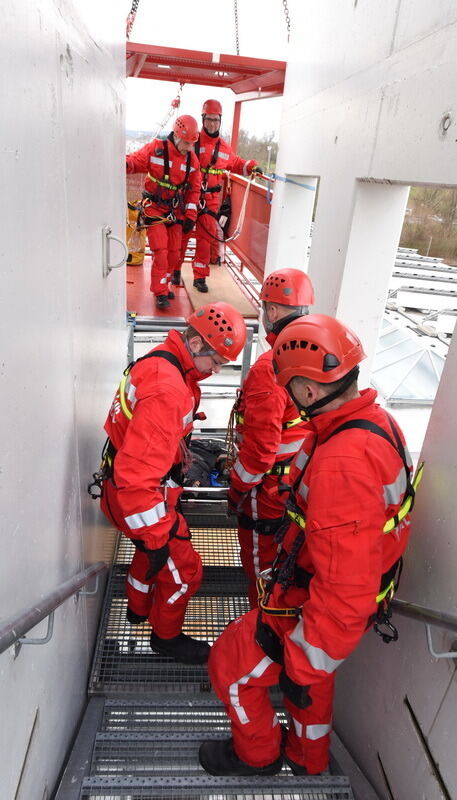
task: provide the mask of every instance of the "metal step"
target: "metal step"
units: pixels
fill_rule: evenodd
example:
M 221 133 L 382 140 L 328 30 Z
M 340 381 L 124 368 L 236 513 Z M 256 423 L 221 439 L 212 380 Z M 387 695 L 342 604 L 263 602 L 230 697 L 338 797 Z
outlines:
M 209 692 L 210 688 L 206 667 L 176 664 L 172 659 L 151 652 L 149 641 L 151 629 L 148 623 L 132 627 L 126 620 L 125 577 L 133 552 L 133 546 L 125 539 L 120 545 L 117 558 L 119 562 L 113 567 L 106 595 L 89 684 L 89 695 L 114 695 L 127 698 L 133 694 L 150 695 L 166 692 L 184 693 Z M 187 609 L 183 631 L 189 635 L 212 643 L 231 620 L 246 612 L 249 608 L 246 593 L 246 578 L 239 564 L 238 545 L 235 529 L 221 529 L 214 527 L 192 529 L 194 545 L 202 557 L 204 564 L 204 579 L 201 589 L 191 600 Z
M 97 734 L 91 767 L 91 777 L 84 779 L 81 799 L 101 797 L 138 799 L 142 798 L 229 797 L 311 800 L 328 798 L 352 800 L 353 796 L 347 777 L 341 776 L 294 777 L 286 765 L 276 777 L 215 778 L 205 773 L 198 762 L 198 750 L 201 742 L 208 738 L 223 739 L 229 735 L 229 722 L 222 705 L 216 700 L 198 698 L 191 700 L 169 699 L 134 703 L 107 701 L 101 731 Z

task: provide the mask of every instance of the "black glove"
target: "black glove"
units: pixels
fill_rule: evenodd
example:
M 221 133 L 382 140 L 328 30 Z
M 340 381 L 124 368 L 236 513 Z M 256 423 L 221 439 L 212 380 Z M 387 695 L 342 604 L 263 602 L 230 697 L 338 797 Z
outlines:
M 182 229 L 184 234 L 186 234 L 190 233 L 193 229 L 195 224 L 194 220 L 191 219 L 186 217 L 183 222 Z
M 263 171 L 261 167 L 258 165 L 254 165 L 256 166 L 252 167 L 251 172 L 252 175 L 259 175 L 259 176 L 263 175 Z
M 147 548 L 142 540 L 131 540 L 139 550 L 147 555 L 150 565 L 149 569 L 145 576 L 146 580 L 149 580 L 163 568 L 169 556 L 169 547 L 168 543 L 160 548 L 152 550 Z
M 283 668 L 281 671 L 279 678 L 279 686 L 286 698 L 290 700 L 296 707 L 303 709 L 309 706 L 312 702 L 308 692 L 310 686 L 304 686 L 296 683 L 288 676 Z

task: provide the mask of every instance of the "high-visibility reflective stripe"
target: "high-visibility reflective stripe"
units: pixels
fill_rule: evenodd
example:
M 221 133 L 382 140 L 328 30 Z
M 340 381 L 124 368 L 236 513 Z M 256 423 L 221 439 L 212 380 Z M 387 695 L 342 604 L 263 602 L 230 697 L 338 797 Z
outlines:
M 149 593 L 150 589 L 152 588 L 149 584 L 145 584 L 136 579 L 128 572 L 127 582 L 135 589 L 143 593 Z
M 160 165 L 164 165 L 164 159 L 159 157 L 153 156 L 151 156 L 149 160 L 152 163 Z M 170 161 L 170 165 L 171 167 L 171 163 Z
M 131 382 L 131 378 L 129 373 L 125 386 L 127 398 L 129 402 L 132 410 L 132 412 L 137 402 L 136 395 L 136 386 Z
M 291 454 L 295 453 L 298 451 L 304 440 L 304 438 L 301 438 L 292 442 L 286 443 L 281 444 L 277 452 L 278 455 Z
M 133 530 L 146 526 L 152 525 L 158 522 L 161 518 L 165 516 L 167 512 L 164 502 L 160 502 L 151 508 L 128 516 L 124 518 L 129 528 Z
M 132 419 L 133 415 L 131 411 L 127 405 L 125 391 L 125 387 L 128 376 L 124 375 L 121 379 L 119 386 L 119 397 L 122 411 L 128 420 Z
M 292 719 L 297 737 L 301 738 L 303 734 L 303 725 L 296 718 L 292 717 Z
M 159 280 L 160 284 L 167 284 L 169 281 L 167 276 L 166 276 L 162 278 Z
M 193 410 L 190 410 L 183 418 L 183 426 L 184 428 L 193 421 Z
M 241 480 L 246 483 L 256 483 L 260 481 L 264 474 L 265 473 L 255 474 L 249 473 L 240 463 L 238 458 L 233 467 L 234 470 Z
M 334 659 L 322 649 L 312 645 L 305 640 L 303 633 L 303 621 L 300 617 L 294 631 L 290 634 L 290 638 L 305 654 L 312 667 L 317 670 L 322 670 L 329 674 L 333 673 L 346 659 Z
M 312 725 L 306 725 L 306 738 L 314 741 L 323 737 L 330 733 L 332 728 L 331 724 L 316 724 Z
M 184 172 L 188 171 L 187 170 L 187 165 L 185 164 L 181 164 L 180 166 L 180 170 Z M 191 165 L 189 172 L 191 172 L 195 171 L 195 167 L 192 167 Z
M 300 471 L 304 470 L 305 467 L 309 459 L 309 455 L 303 450 L 301 450 L 298 454 L 295 460 L 295 465 Z
M 229 686 L 229 692 L 230 702 L 236 713 L 241 724 L 246 724 L 250 721 L 247 715 L 244 707 L 240 704 L 239 693 L 239 686 L 247 683 L 252 678 L 257 678 L 261 676 L 273 661 L 266 655 L 253 669 L 251 672 L 241 678 Z
M 260 570 L 259 549 L 259 534 L 253 528 L 252 533 L 252 550 L 253 562 L 254 570 L 256 578 L 259 577 Z
M 243 167 L 243 176 L 245 176 L 245 178 L 248 174 L 247 164 L 246 163 Z
M 307 501 L 309 491 L 309 487 L 305 484 L 302 482 L 299 487 L 298 492 L 305 501 Z
M 200 147 L 200 151 L 199 149 L 200 154 L 206 152 L 206 146 L 204 146 Z
M 187 203 L 185 207 L 186 210 L 190 209 L 197 210 L 197 205 L 193 203 Z
M 171 605 L 175 603 L 179 598 L 187 592 L 188 588 L 188 584 L 184 583 L 182 580 L 178 570 L 172 558 L 170 556 L 167 561 L 167 565 L 176 584 L 182 587 L 176 592 L 167 600 L 167 604 Z
M 394 482 L 383 487 L 384 495 L 384 499 L 386 506 L 399 504 L 406 491 L 406 476 L 404 467 L 403 465 Z
M 255 487 L 250 491 L 251 511 L 251 516 L 254 521 L 258 521 L 258 505 L 257 501 L 258 489 L 259 488 Z
M 228 160 L 230 156 L 230 154 L 225 152 L 219 152 L 218 156 L 223 159 L 226 160 Z

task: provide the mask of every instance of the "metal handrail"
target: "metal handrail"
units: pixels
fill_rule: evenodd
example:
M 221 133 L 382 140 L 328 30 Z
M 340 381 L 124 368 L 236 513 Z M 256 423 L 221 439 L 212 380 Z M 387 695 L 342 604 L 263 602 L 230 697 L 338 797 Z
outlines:
M 399 614 L 424 623 L 424 624 L 444 628 L 454 633 L 457 633 L 457 615 L 453 615 L 446 612 L 439 611 L 422 606 L 399 599 L 395 598 L 391 601 L 392 609 Z
M 51 615 L 63 602 L 73 595 L 78 593 L 88 582 L 91 578 L 99 576 L 107 567 L 104 562 L 97 562 L 66 581 L 35 606 L 9 618 L 0 625 L 0 654 L 13 645 L 40 622 Z M 30 643 L 36 643 L 36 640 L 30 640 Z

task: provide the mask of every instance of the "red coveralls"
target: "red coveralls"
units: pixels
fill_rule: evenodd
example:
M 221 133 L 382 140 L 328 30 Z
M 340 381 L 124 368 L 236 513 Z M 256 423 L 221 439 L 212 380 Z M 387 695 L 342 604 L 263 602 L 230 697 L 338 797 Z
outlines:
M 243 385 L 237 416 L 238 420 L 236 428 L 239 453 L 230 475 L 231 488 L 246 495 L 240 507 L 238 534 L 242 565 L 249 579 L 248 594 L 251 608 L 257 608 L 256 580 L 261 571 L 271 566 L 278 550 L 274 534 L 284 515 L 284 508 L 289 492 L 289 474 L 267 474 L 271 469 L 281 472 L 291 461 L 300 448 L 304 439 L 306 423 L 302 421 L 286 390 L 276 382 L 272 364 L 272 349 L 262 354 L 250 369 Z M 267 340 L 271 346 L 277 338 L 274 333 L 268 333 Z
M 153 201 L 145 200 L 144 213 L 150 218 L 164 218 L 172 211 L 181 223 L 184 216 L 196 221 L 201 181 L 198 160 L 194 153 L 190 152 L 190 168 L 187 188 L 183 187 L 182 192 L 166 188 L 151 180 L 150 176 L 161 181 L 165 180 L 176 186 L 183 183 L 186 175 L 187 155 L 180 154 L 169 136 L 168 141 L 169 167 L 169 178 L 165 179 L 164 141 L 156 139 L 134 153 L 126 156 L 126 170 L 128 174 L 140 172 L 148 173 L 145 183 L 145 190 L 158 198 Z M 157 296 L 168 294 L 168 284 L 172 271 L 180 269 L 182 226 L 179 222 L 154 222 L 146 229 L 150 248 L 153 253 L 153 260 L 151 272 L 151 290 Z M 175 209 L 171 203 L 173 199 L 179 202 Z
M 395 448 L 378 435 L 365 430 L 349 429 L 325 441 L 332 431 L 349 419 L 366 419 L 378 424 L 394 439 L 385 412 L 375 403 L 376 391 L 368 389 L 338 409 L 315 416 L 310 423 L 310 432 L 294 462 L 291 476 L 296 501 L 307 520 L 304 540 L 298 552 L 292 584 L 286 590 L 277 582 L 267 603 L 271 607 L 302 608 L 299 616 L 285 617 L 262 614 L 261 619 L 267 631 L 272 629 L 283 644 L 284 669 L 290 679 L 308 688 L 311 704 L 302 710 L 285 698 L 285 705 L 291 717 L 285 752 L 288 757 L 314 774 L 327 769 L 335 670 L 356 647 L 367 628 L 367 620 L 377 611 L 376 596 L 380 592 L 381 578 L 404 553 L 409 533 L 408 515 L 391 533 L 383 534 L 384 524 L 399 510 L 406 488 L 405 467 Z M 269 764 L 278 759 L 281 737 L 280 727 L 268 695 L 267 687 L 277 684 L 281 666 L 269 657 L 256 641 L 256 625 L 259 612 L 251 611 L 231 623 L 212 647 L 209 663 L 209 672 L 215 691 L 224 703 L 231 720 L 235 753 L 245 762 L 259 767 Z M 284 551 L 289 554 L 301 528 L 292 521 L 283 542 Z M 306 582 L 298 576 L 297 568 L 312 574 L 308 588 L 303 588 Z
M 169 557 L 164 567 L 149 580 L 145 578 L 150 565 L 146 554 L 136 549 L 127 577 L 126 589 L 129 607 L 139 616 L 147 616 L 156 634 L 161 638 L 172 638 L 180 633 L 187 605 L 201 584 L 202 566 L 200 557 L 191 544 L 187 523 L 176 507 L 182 491 L 179 472 L 183 449 L 183 438 L 192 431 L 194 414 L 198 406 L 201 393 L 197 381 L 209 376 L 198 372 L 179 332 L 171 329 L 165 342 L 152 350 L 167 350 L 178 358 L 185 373 L 185 381 L 177 367 L 160 357 L 153 357 L 137 362 L 129 374 L 125 389 L 132 415 L 130 421 L 122 411 L 118 389 L 105 424 L 105 429 L 116 450 L 113 479 L 104 481 L 101 503 L 102 510 L 114 526 L 131 539 L 142 539 L 147 549 L 157 549 L 169 542 Z M 170 531 L 174 526 L 174 533 L 169 541 Z
M 193 265 L 194 279 L 204 278 L 209 275 L 210 252 L 212 243 L 220 239 L 221 235 L 215 216 L 221 203 L 222 177 L 223 171 L 229 171 L 247 176 L 257 163 L 254 159 L 246 160 L 235 154 L 228 143 L 220 137 L 210 137 L 202 127 L 195 149 L 200 163 L 202 183 L 202 198 L 205 202 L 205 208 L 212 213 L 199 212 L 196 228 L 196 250 Z M 214 161 L 214 155 L 218 145 L 217 157 Z M 184 242 L 183 247 L 184 253 L 188 242 Z

